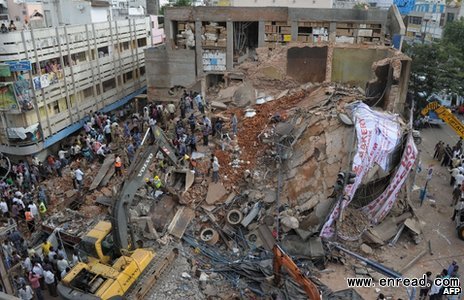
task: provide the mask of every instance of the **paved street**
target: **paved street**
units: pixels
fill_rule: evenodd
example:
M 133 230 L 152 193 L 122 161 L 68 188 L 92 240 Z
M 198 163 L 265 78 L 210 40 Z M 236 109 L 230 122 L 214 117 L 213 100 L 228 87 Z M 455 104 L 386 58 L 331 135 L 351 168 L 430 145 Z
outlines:
M 435 275 L 448 266 L 455 259 L 462 269 L 464 265 L 464 242 L 457 237 L 455 223 L 450 219 L 454 209 L 450 206 L 452 189 L 449 185 L 449 173 L 445 167 L 441 167 L 439 162 L 433 159 L 433 149 L 439 139 L 453 146 L 459 139 L 456 133 L 447 125 L 430 127 L 421 130 L 423 143 L 418 147 L 421 151 L 420 158 L 422 162 L 422 171 L 416 176 L 416 188 L 411 196 L 412 204 L 417 215 L 423 223 L 423 240 L 419 245 L 415 245 L 413 239 L 404 231 L 396 245 L 392 247 L 387 245 L 375 250 L 375 256 L 379 262 L 398 271 L 414 258 L 421 251 L 428 248 L 428 241 L 431 240 L 434 256 L 427 254 L 403 275 L 410 277 L 420 277 L 427 271 L 431 271 Z M 333 265 L 334 272 L 323 276 L 326 280 L 331 282 L 331 287 L 336 282 L 342 289 L 347 287 L 345 278 L 354 275 L 353 270 L 344 266 Z M 426 200 L 421 208 L 420 204 L 418 187 L 424 187 L 427 169 L 431 164 L 434 168 L 434 175 L 428 186 L 428 193 L 430 200 Z M 379 291 L 387 295 L 391 295 L 395 298 L 407 299 L 405 288 L 386 288 Z M 367 299 L 375 299 L 378 295 L 374 288 L 360 288 L 356 289 Z

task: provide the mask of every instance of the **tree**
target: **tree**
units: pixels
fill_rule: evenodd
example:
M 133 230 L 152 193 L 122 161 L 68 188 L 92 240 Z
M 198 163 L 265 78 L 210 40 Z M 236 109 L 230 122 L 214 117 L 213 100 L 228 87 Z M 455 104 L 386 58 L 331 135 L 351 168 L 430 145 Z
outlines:
M 445 26 L 443 40 L 429 44 L 421 44 L 405 45 L 403 51 L 412 58 L 412 63 L 410 83 L 410 89 L 413 93 L 415 99 L 418 103 L 420 108 L 426 105 L 425 98 L 420 96 L 426 95 L 429 96 L 433 93 L 439 93 L 441 92 L 463 94 L 464 72 L 464 54 L 462 50 L 464 47 L 464 19 L 459 21 L 450 22 Z
M 193 2 L 192 0 L 176 0 L 174 4 L 172 5 L 176 7 L 183 6 L 192 6 Z

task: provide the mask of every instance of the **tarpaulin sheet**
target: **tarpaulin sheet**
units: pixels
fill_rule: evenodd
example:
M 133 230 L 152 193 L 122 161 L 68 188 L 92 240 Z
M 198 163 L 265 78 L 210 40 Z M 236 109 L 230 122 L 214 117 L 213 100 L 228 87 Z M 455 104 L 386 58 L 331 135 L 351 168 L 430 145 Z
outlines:
M 395 149 L 400 140 L 401 134 L 401 130 L 398 119 L 398 115 L 394 115 L 382 112 L 374 111 L 367 105 L 361 102 L 356 102 L 351 107 L 357 135 L 357 152 L 354 156 L 352 170 L 356 175 L 354 183 L 346 186 L 344 192 L 345 198 L 340 205 L 336 205 L 332 211 L 322 229 L 320 236 L 326 238 L 333 236 L 334 232 L 332 224 L 339 216 L 340 209 L 345 209 L 351 201 L 363 178 L 374 165 L 375 163 L 385 170 L 389 168 L 389 159 L 390 155 Z

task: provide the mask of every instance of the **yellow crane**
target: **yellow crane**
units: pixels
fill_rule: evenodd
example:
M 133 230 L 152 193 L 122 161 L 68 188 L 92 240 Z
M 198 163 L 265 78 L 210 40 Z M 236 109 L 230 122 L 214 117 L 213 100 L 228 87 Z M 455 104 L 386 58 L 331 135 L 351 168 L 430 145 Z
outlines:
M 177 159 L 173 148 L 162 130 L 158 126 L 153 126 L 148 130 L 151 130 L 155 142 L 137 155 L 138 159 L 131 166 L 127 177 L 115 200 L 112 212 L 112 222 L 106 221 L 101 221 L 84 236 L 78 246 L 79 251 L 86 255 L 86 261 L 76 264 L 58 285 L 58 292 L 63 299 L 72 300 L 109 300 L 125 298 L 130 299 L 143 299 L 153 286 L 160 275 L 176 257 L 179 252 L 174 247 L 167 245 L 156 254 L 152 249 L 144 248 L 133 249 L 135 242 L 129 233 L 131 231 L 128 222 L 127 210 L 130 206 L 136 192 L 144 183 L 144 178 L 158 151 L 162 151 L 164 155 L 177 166 Z M 193 176 L 189 170 L 175 170 L 176 178 L 173 184 L 187 190 L 193 182 Z M 149 131 L 147 131 L 144 140 L 148 135 Z
M 461 122 L 450 110 L 443 106 L 438 102 L 431 102 L 423 109 L 422 109 L 421 113 L 423 116 L 427 116 L 429 112 L 430 111 L 434 111 L 440 119 L 441 119 L 446 123 L 462 138 L 464 138 L 464 126 Z

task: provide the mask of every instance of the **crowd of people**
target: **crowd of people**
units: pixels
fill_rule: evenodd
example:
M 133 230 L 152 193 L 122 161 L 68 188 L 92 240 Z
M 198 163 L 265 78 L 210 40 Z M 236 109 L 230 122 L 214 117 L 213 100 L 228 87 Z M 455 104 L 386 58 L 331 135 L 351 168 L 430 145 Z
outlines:
M 149 126 L 156 125 L 163 129 L 177 151 L 178 163 L 195 169 L 195 162 L 190 158 L 193 152 L 198 151 L 197 144 L 201 139 L 204 146 L 209 146 L 209 137 L 215 137 L 224 144 L 231 140 L 231 136 L 237 135 L 238 122 L 236 114 L 230 116 L 229 125 L 224 119 L 215 117 L 212 121 L 208 116 L 208 105 L 199 93 L 185 91 L 178 103 L 171 102 L 166 105 L 159 103 L 146 104 L 141 113 L 131 113 L 128 118 L 129 107 L 110 115 L 99 112 L 90 112 L 81 132 L 67 144 L 63 143 L 55 155 L 50 154 L 42 162 L 36 155 L 12 164 L 9 174 L 4 180 L 0 180 L 0 191 L 2 195 L 0 202 L 1 217 L 5 223 L 15 224 L 17 229 L 11 231 L 2 246 L 7 269 L 20 264 L 23 272 L 15 277 L 15 284 L 20 298 L 30 300 L 35 294 L 38 299 L 43 299 L 42 291 L 47 288 L 51 296 L 56 296 L 56 284 L 78 260 L 77 252 L 70 261 L 63 248 L 53 249 L 49 243 L 45 241 L 40 254 L 36 253 L 27 240 L 36 229 L 38 224 L 46 218 L 49 201 L 43 182 L 51 178 L 69 176 L 72 180 L 74 189 L 80 193 L 84 193 L 85 164 L 96 162 L 102 163 L 110 153 L 115 153 L 114 164 L 116 177 L 124 175 L 124 171 L 136 158 L 136 151 L 141 145 L 145 132 Z M 213 182 L 218 182 L 220 166 L 218 158 L 212 153 L 208 172 Z M 164 184 L 158 174 L 150 174 L 145 183 L 154 191 L 161 189 Z M 160 151 L 156 156 L 157 168 L 156 172 L 165 172 L 168 162 Z

